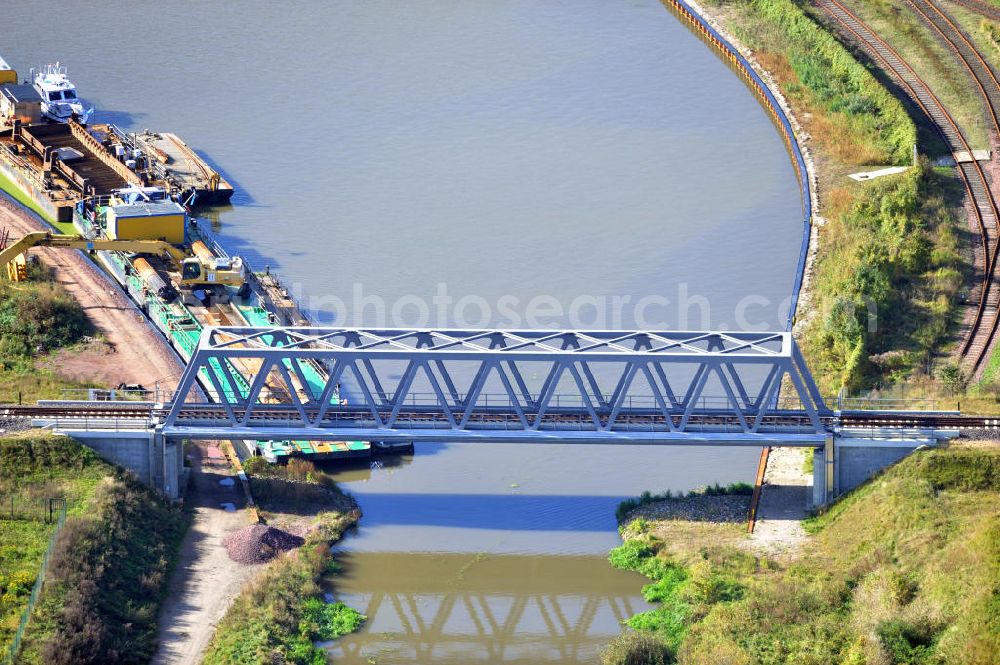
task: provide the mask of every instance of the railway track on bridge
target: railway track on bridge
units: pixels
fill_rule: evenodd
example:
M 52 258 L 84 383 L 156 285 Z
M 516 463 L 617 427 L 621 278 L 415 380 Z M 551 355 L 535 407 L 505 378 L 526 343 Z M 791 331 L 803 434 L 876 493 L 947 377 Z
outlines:
M 957 173 L 963 182 L 972 213 L 971 227 L 978 232 L 980 242 L 973 246 L 976 274 L 972 302 L 976 308 L 971 321 L 963 330 L 959 352 L 965 369 L 971 377 L 979 375 L 994 343 L 1000 319 L 1000 275 L 996 259 L 1000 249 L 1000 209 L 985 172 L 972 153 L 972 148 L 963 132 L 927 84 L 891 46 L 849 9 L 837 0 L 816 0 L 816 5 L 826 12 L 856 44 L 900 84 L 909 97 L 924 113 L 955 157 Z M 951 35 L 958 43 L 949 44 L 958 57 L 963 60 L 980 89 L 996 130 L 1000 133 L 1000 86 L 993 72 L 969 40 L 955 37 L 954 32 L 960 33 L 955 25 L 928 0 L 907 0 L 918 14 L 928 16 L 926 20 L 937 26 L 939 33 Z M 937 21 L 936 25 L 930 18 L 931 14 Z
M 961 429 L 1000 428 L 1000 416 L 978 415 L 964 415 L 951 412 L 859 411 L 826 412 L 819 417 L 828 427 L 871 428 Z M 48 419 L 69 422 L 75 420 L 118 421 L 145 421 L 151 424 L 162 420 L 169 411 L 169 406 L 116 406 L 112 405 L 60 406 L 36 406 L 0 405 L 0 418 L 25 417 L 44 420 Z M 294 421 L 300 417 L 298 409 L 290 405 L 274 405 L 267 411 L 255 413 L 250 424 L 264 426 Z M 225 406 L 198 406 L 183 409 L 180 416 L 183 421 L 206 422 L 220 422 L 227 417 Z M 400 412 L 399 421 L 410 425 L 423 424 L 445 428 L 450 424 L 444 415 L 431 409 Z M 691 425 L 722 427 L 735 426 L 736 417 L 722 410 L 715 413 L 694 413 L 691 418 Z M 498 409 L 492 412 L 477 413 L 471 421 L 480 425 L 515 425 L 520 421 L 513 411 Z M 666 426 L 662 413 L 647 412 L 621 415 L 618 421 L 624 426 Z M 806 415 L 793 412 L 766 415 L 766 422 L 772 426 L 794 427 L 809 422 Z M 545 422 L 551 425 L 576 423 L 581 425 L 590 424 L 589 416 L 579 413 L 556 412 L 545 416 Z M 372 415 L 368 409 L 353 407 L 329 411 L 338 421 L 357 421 L 371 419 Z M 307 415 L 315 416 L 317 408 L 306 408 Z

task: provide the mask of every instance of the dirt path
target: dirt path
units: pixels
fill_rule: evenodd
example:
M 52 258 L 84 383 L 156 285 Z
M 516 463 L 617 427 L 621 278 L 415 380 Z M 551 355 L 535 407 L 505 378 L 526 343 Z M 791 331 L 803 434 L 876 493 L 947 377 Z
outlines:
M 183 542 L 179 562 L 171 580 L 168 595 L 161 609 L 159 624 L 159 648 L 152 661 L 153 665 L 186 665 L 200 662 L 202 654 L 214 632 L 215 625 L 223 616 L 246 582 L 261 567 L 238 564 L 230 560 L 221 542 L 225 536 L 248 525 L 247 515 L 242 509 L 245 503 L 238 479 L 232 486 L 219 485 L 221 479 L 234 476 L 229 464 L 215 444 L 203 442 L 188 445 L 187 453 L 192 461 L 192 484 L 185 499 L 194 509 L 194 521 Z M 227 512 L 222 506 L 228 502 L 236 507 L 235 512 Z
M 806 502 L 809 489 L 808 478 L 803 469 L 803 453 L 801 448 L 773 448 L 770 454 L 758 511 L 758 517 L 754 531 L 749 540 L 750 547 L 764 554 L 777 555 L 794 554 L 806 540 L 807 535 L 800 522 L 806 515 Z
M 164 339 L 131 301 L 118 289 L 116 284 L 79 251 L 40 248 L 32 250 L 51 271 L 55 281 L 77 300 L 100 335 L 108 343 L 98 350 L 88 349 L 80 360 L 68 356 L 55 358 L 53 368 L 73 378 L 112 387 L 120 383 L 138 383 L 151 388 L 158 382 L 172 390 L 184 368 Z M 0 197 L 0 229 L 9 229 L 13 240 L 31 231 L 48 230 L 41 222 L 33 218 L 5 198 Z

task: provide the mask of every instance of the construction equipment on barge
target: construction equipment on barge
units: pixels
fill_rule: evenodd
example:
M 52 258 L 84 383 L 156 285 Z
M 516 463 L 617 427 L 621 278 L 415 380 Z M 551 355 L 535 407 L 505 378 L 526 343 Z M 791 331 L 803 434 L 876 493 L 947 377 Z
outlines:
M 37 232 L 27 234 L 0 251 L 0 264 L 6 265 L 8 277 L 13 281 L 21 281 L 27 272 L 21 267 L 25 265 L 25 253 L 31 248 L 36 246 L 94 251 L 104 250 L 146 255 L 150 258 L 137 258 L 132 263 L 133 268 L 159 297 L 168 302 L 178 294 L 150 263 L 157 257 L 167 258 L 179 274 L 179 278 L 174 279 L 175 285 L 185 294 L 200 290 L 219 300 L 223 299 L 226 286 L 245 293 L 248 289 L 242 262 L 237 258 L 220 259 L 203 245 L 202 254 L 190 257 L 182 250 L 169 243 L 158 240 L 128 240 L 103 238 L 91 239 L 76 235 L 60 235 L 47 232 Z M 206 260 L 205 255 L 213 257 Z
M 35 245 L 86 250 L 113 276 L 182 358 L 188 361 L 205 325 L 267 325 L 286 319 L 302 326 L 309 323 L 286 292 L 279 307 L 272 299 L 278 288 L 272 275 L 268 286 L 260 282 L 239 257 L 231 257 L 186 215 L 192 207 L 228 203 L 234 192 L 232 185 L 204 158 L 173 133 L 129 133 L 113 125 L 89 124 L 61 65 L 38 76 L 61 75 L 62 80 L 50 82 L 60 90 L 18 83 L 17 73 L 0 58 L 0 172 L 51 221 L 73 223 L 82 235 L 29 234 L 7 246 L 7 237 L 0 232 L 0 259 L 13 280 L 27 279 L 26 251 Z M 339 459 L 370 456 L 373 448 L 369 442 L 249 441 L 245 443 L 274 463 L 297 457 L 312 459 Z M 248 395 L 248 380 L 259 367 L 217 367 L 198 379 L 209 394 L 226 384 Z M 307 362 L 297 376 L 300 398 L 325 383 L 326 367 Z M 265 385 L 260 395 L 279 401 L 284 398 Z
M 56 222 L 71 222 L 73 205 L 93 196 L 109 196 L 122 189 L 156 189 L 188 208 L 227 204 L 234 193 L 232 185 L 182 140 L 172 133 L 129 134 L 113 125 L 86 125 L 73 115 L 60 122 L 41 122 L 43 99 L 31 85 L 0 84 L 0 171 Z

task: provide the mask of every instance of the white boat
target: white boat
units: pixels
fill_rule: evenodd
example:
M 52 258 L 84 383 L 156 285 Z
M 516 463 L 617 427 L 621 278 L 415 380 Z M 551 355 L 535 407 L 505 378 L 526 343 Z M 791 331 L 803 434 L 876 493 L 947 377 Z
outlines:
M 41 97 L 41 113 L 46 117 L 59 122 L 67 122 L 75 113 L 81 123 L 86 123 L 91 111 L 85 111 L 84 107 L 76 92 L 76 88 L 68 78 L 66 67 L 57 62 L 43 67 L 33 76 L 32 84 Z

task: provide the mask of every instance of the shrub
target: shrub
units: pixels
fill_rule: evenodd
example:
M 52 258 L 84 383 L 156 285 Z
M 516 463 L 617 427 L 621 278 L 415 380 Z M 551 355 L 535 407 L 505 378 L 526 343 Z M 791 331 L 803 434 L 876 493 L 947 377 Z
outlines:
M 673 653 L 665 642 L 655 634 L 647 631 L 627 631 L 622 633 L 611 642 L 601 653 L 601 665 L 667 665 L 675 662 Z
M 693 491 L 688 495 L 690 496 L 701 494 L 709 496 L 743 495 L 748 496 L 753 494 L 753 485 L 742 482 L 736 482 L 725 486 L 721 486 L 717 483 L 711 486 L 707 486 L 701 492 Z
M 898 619 L 885 622 L 878 626 L 876 632 L 883 646 L 889 654 L 893 664 L 900 665 L 929 665 L 941 662 L 934 654 L 934 645 L 936 641 L 936 631 L 929 622 L 909 623 Z
M 341 602 L 327 603 L 316 597 L 307 599 L 303 604 L 302 615 L 299 624 L 299 633 L 312 639 L 329 640 L 335 639 L 358 630 L 366 619 L 361 613 Z
M 91 327 L 82 308 L 71 298 L 52 284 L 41 284 L 21 287 L 7 286 L 0 289 L 0 336 L 4 341 L 5 352 L 32 357 L 39 346 L 47 350 L 67 346 L 78 341 L 90 331 Z
M 35 632 L 29 630 L 29 645 L 40 661 L 57 665 L 89 662 L 126 663 L 149 662 L 156 648 L 157 614 L 169 573 L 186 526 L 186 517 L 179 507 L 168 502 L 124 472 L 120 472 L 98 489 L 95 514 L 85 517 L 69 517 L 57 539 L 41 601 L 32 622 Z
M 623 521 L 629 513 L 639 507 L 652 503 L 669 499 L 673 497 L 672 491 L 668 490 L 662 493 L 653 495 L 650 491 L 646 490 L 639 497 L 633 498 L 628 498 L 620 502 L 616 510 L 616 517 L 619 522 Z
M 22 436 L 0 438 L 0 480 L 15 480 L 24 481 L 25 477 L 37 475 L 50 476 L 66 473 L 66 471 L 79 470 L 98 461 L 94 452 L 67 437 L 47 436 Z
M 27 595 L 31 590 L 35 582 L 36 576 L 34 573 L 22 570 L 14 572 L 9 578 L 6 583 L 6 587 L 5 592 L 14 595 Z
M 939 373 L 939 378 L 946 389 L 953 395 L 961 395 L 965 393 L 967 383 L 967 379 L 961 367 L 956 363 L 949 363 L 942 367 Z
M 997 491 L 1000 487 L 1000 456 L 987 454 L 974 450 L 954 450 L 944 454 L 937 452 L 933 454 L 922 455 L 912 460 L 920 475 L 932 484 L 935 490 L 980 491 Z
M 253 456 L 243 461 L 242 465 L 246 474 L 251 475 L 262 475 L 267 474 L 272 464 L 264 458 L 260 456 Z
M 616 568 L 627 570 L 634 570 L 638 571 L 645 561 L 651 557 L 655 556 L 655 551 L 646 539 L 636 539 L 627 541 L 620 546 L 611 550 L 609 557 L 610 563 Z

